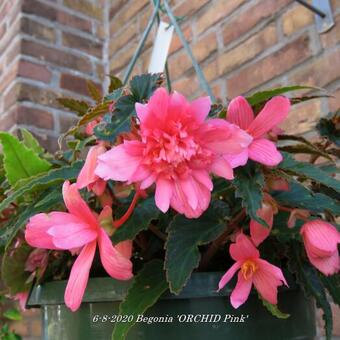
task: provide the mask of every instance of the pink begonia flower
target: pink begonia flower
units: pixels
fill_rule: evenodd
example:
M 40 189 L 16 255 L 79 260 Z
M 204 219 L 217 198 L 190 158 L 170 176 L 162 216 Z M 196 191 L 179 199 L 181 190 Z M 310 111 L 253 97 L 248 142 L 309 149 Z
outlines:
M 166 212 L 170 206 L 178 212 L 190 218 L 199 217 L 209 206 L 211 193 L 213 186 L 210 173 L 223 177 L 228 180 L 233 179 L 233 169 L 223 156 L 227 154 L 238 154 L 247 148 L 252 139 L 252 137 L 239 128 L 223 119 L 206 119 L 211 107 L 210 97 L 202 97 L 190 103 L 180 94 L 176 92 L 169 95 L 164 88 L 158 88 L 147 104 L 136 103 L 136 110 L 139 121 L 139 137 L 134 140 L 127 140 L 98 157 L 99 161 L 95 173 L 103 179 L 127 182 L 127 184 L 138 183 L 141 189 L 146 189 L 156 182 L 155 201 L 157 206 L 162 212 Z
M 89 191 L 93 191 L 98 197 L 104 193 L 106 186 L 106 182 L 95 174 L 95 169 L 97 165 L 98 156 L 106 152 L 106 148 L 103 145 L 100 144 L 93 146 L 89 149 L 84 165 L 81 170 L 78 176 L 77 181 L 77 188 L 80 189 L 87 187 Z
M 25 263 L 25 271 L 33 272 L 38 269 L 40 272 L 41 276 L 44 272 L 47 266 L 48 262 L 48 251 L 45 249 L 39 249 L 39 248 L 33 250 L 28 257 Z
M 314 220 L 308 222 L 303 225 L 300 231 L 304 244 L 307 255 L 311 263 L 321 272 L 326 276 L 336 274 L 340 269 L 340 261 L 338 249 L 338 243 L 340 243 L 340 232 L 331 224 L 321 220 Z
M 26 304 L 28 296 L 28 292 L 19 292 L 13 296 L 13 299 L 18 301 L 19 303 L 20 308 L 22 311 L 26 311 Z
M 265 165 L 270 166 L 274 166 L 278 164 L 282 161 L 282 155 L 277 149 L 274 143 L 267 138 L 266 135 L 275 128 L 287 117 L 290 107 L 290 101 L 286 97 L 280 96 L 274 97 L 267 102 L 259 114 L 255 118 L 252 108 L 244 97 L 238 96 L 231 101 L 228 107 L 227 114 L 227 120 L 232 123 L 237 125 L 254 138 L 248 149 L 236 156 L 230 156 L 227 158 L 235 167 L 246 164 L 248 158 Z
M 251 238 L 256 247 L 257 246 L 265 240 L 269 235 L 271 231 L 273 225 L 274 209 L 273 205 L 268 202 L 263 202 L 261 208 L 257 210 L 256 215 L 264 220 L 268 225 L 268 227 L 263 225 L 255 220 L 251 219 L 250 224 L 250 232 Z
M 114 278 L 120 280 L 128 280 L 133 276 L 132 271 L 132 262 L 126 257 L 127 251 L 121 254 L 117 247 L 112 245 L 110 238 L 105 231 L 100 225 L 102 218 L 106 218 L 107 213 L 107 209 L 102 210 L 104 217 L 100 215 L 98 216 L 92 212 L 80 195 L 75 184 L 70 185 L 67 180 L 63 186 L 63 196 L 65 204 L 69 212 L 52 212 L 48 214 L 41 213 L 31 217 L 25 231 L 25 236 L 27 243 L 34 247 L 47 249 L 66 250 L 72 250 L 82 247 L 79 255 L 73 265 L 64 296 L 66 305 L 73 311 L 79 308 L 88 280 L 90 270 L 98 243 L 100 256 L 103 266 L 109 275 Z
M 232 258 L 236 261 L 228 271 L 224 274 L 219 283 L 219 290 L 223 288 L 231 279 L 238 270 L 238 278 L 236 286 L 232 292 L 230 299 L 231 303 L 234 308 L 237 308 L 243 304 L 247 299 L 250 293 L 253 284 L 263 299 L 272 304 L 277 304 L 277 287 L 287 283 L 280 268 L 279 268 L 260 258 L 259 252 L 249 238 L 245 235 L 241 233 L 236 237 L 236 243 L 230 245 L 229 251 Z

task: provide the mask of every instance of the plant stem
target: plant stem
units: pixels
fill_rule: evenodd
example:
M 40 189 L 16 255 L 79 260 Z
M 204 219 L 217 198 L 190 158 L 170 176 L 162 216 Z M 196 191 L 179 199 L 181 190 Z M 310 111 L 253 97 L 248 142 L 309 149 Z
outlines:
M 214 241 L 211 244 L 207 250 L 202 257 L 202 259 L 199 268 L 201 270 L 205 270 L 207 267 L 211 259 L 216 253 L 221 246 L 225 243 L 230 235 L 230 232 L 235 229 L 238 225 L 244 218 L 246 214 L 245 213 L 244 209 L 242 209 L 230 222 L 227 226 L 226 230 Z
M 151 224 L 149 226 L 150 231 L 152 232 L 159 238 L 165 242 L 167 239 L 167 235 L 158 229 L 155 225 Z
M 117 228 L 119 227 L 127 221 L 131 215 L 141 195 L 140 191 L 138 190 L 137 190 L 130 205 L 128 209 L 125 213 L 119 220 L 113 221 L 113 224 L 115 228 Z

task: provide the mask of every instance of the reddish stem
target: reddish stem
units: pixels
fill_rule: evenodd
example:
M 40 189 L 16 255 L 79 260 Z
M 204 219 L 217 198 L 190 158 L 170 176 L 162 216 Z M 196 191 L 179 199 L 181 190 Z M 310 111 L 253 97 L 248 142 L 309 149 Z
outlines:
M 129 207 L 125 214 L 118 220 L 113 221 L 113 224 L 115 228 L 118 228 L 126 222 L 129 218 L 134 210 L 137 203 L 140 197 L 143 197 L 144 194 L 139 190 L 137 190 Z

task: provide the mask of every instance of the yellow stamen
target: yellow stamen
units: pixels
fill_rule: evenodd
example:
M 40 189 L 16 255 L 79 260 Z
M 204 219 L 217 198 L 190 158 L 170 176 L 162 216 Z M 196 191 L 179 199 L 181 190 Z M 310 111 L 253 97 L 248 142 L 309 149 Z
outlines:
M 257 266 L 255 262 L 250 260 L 247 260 L 242 264 L 241 269 L 242 274 L 245 280 L 247 280 L 252 277 L 255 272 L 256 272 L 257 268 Z

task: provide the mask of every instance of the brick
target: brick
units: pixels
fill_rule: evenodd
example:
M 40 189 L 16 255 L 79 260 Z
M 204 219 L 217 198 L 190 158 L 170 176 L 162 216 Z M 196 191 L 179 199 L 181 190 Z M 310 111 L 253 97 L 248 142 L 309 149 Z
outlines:
M 135 37 L 138 31 L 137 25 L 137 21 L 133 20 L 125 29 L 121 31 L 110 41 L 109 48 L 109 55 L 111 56 L 120 49 L 126 45 L 129 41 Z
M 121 70 L 122 68 L 126 66 L 131 59 L 136 49 L 137 43 L 135 42 L 130 43 L 127 48 L 124 48 L 124 50 L 117 53 L 112 60 L 110 64 L 110 71 L 114 73 L 114 74 Z
M 175 33 L 174 32 L 170 47 L 169 51 L 169 55 L 173 54 L 174 53 L 179 50 L 183 46 L 177 34 Z M 187 42 L 190 43 L 193 35 L 191 27 L 189 25 L 184 28 L 182 28 L 183 32 L 184 35 Z
M 4 74 L 2 78 L 1 77 L 0 88 L 0 93 L 1 93 L 9 87 L 10 85 L 15 79 L 17 75 L 18 69 L 18 64 L 16 61 L 10 68 L 6 68 L 4 71 Z
M 264 29 L 258 33 L 252 36 L 247 40 L 231 50 L 221 55 L 217 58 L 218 72 L 219 75 L 222 75 L 234 70 L 252 59 L 258 55 L 277 42 L 277 37 L 276 26 L 273 24 Z
M 210 1 L 208 0 L 197 0 L 193 1 L 183 1 L 180 5 L 175 7 L 174 14 L 177 16 L 190 16 L 197 12 L 199 10 L 206 4 Z
M 208 9 L 197 19 L 196 26 L 197 33 L 199 34 L 203 32 L 219 21 L 225 18 L 246 1 L 244 0 L 220 0 L 217 2 L 211 3 Z
M 80 50 L 84 52 L 97 57 L 101 59 L 103 52 L 102 48 L 103 48 L 102 44 L 97 42 L 93 41 L 93 39 L 89 39 L 82 37 L 69 33 L 63 32 L 62 37 L 62 41 L 63 45 L 77 50 Z
M 282 17 L 282 21 L 283 31 L 286 36 L 290 36 L 291 35 L 297 31 L 313 23 L 314 21 L 314 14 L 309 10 L 303 6 L 299 4 L 297 4 L 291 9 L 285 13 Z
M 20 105 L 17 108 L 16 112 L 17 116 L 17 123 L 20 124 L 30 125 L 45 129 L 53 129 L 54 127 L 54 123 L 53 114 L 47 110 L 43 110 L 31 107 L 27 107 Z
M 340 88 L 335 91 L 331 92 L 331 95 L 334 97 L 330 97 L 328 101 L 329 105 L 329 108 L 330 112 L 334 112 L 340 109 Z
M 36 0 L 23 0 L 22 11 L 23 13 L 32 14 L 42 17 L 42 18 L 47 19 L 51 21 L 55 21 L 56 20 L 57 12 L 55 8 L 51 6 L 46 5 L 46 4 Z
M 290 83 L 301 84 L 312 86 L 322 87 L 336 80 L 340 75 L 340 50 L 338 49 L 330 53 L 323 55 L 297 70 L 290 78 Z
M 24 33 L 39 39 L 47 41 L 55 44 L 56 36 L 54 29 L 41 24 L 35 21 L 30 20 L 29 18 L 23 17 L 21 21 L 21 29 Z
M 116 14 L 114 20 L 111 21 L 110 28 L 110 34 L 111 36 L 117 33 L 124 25 L 147 5 L 151 3 L 147 0 L 139 0 L 137 1 L 133 1 L 122 7 Z M 144 26 L 141 22 L 141 27 L 145 27 Z M 152 7 L 150 6 L 149 6 L 151 10 L 152 12 Z
M 199 41 L 192 46 L 193 53 L 198 62 L 201 62 L 208 58 L 211 54 L 217 50 L 217 40 L 215 32 L 211 32 L 198 40 Z
M 91 33 L 92 31 L 92 22 L 89 20 L 84 19 L 70 14 L 64 11 L 58 11 L 57 14 L 57 20 L 60 24 L 80 30 L 86 32 Z
M 309 47 L 309 39 L 308 35 L 303 35 L 272 54 L 244 68 L 227 80 L 228 97 L 233 97 L 245 93 L 259 85 L 266 82 L 287 71 L 310 57 L 312 52 Z
M 64 133 L 68 131 L 69 128 L 77 123 L 78 119 L 76 115 L 68 115 L 64 114 L 66 115 L 59 115 L 58 117 L 59 119 L 60 133 Z
M 21 320 L 23 321 L 14 321 L 10 323 L 9 328 L 12 331 L 18 334 L 19 334 L 24 337 L 29 335 L 28 324 L 25 320 Z
M 287 134 L 301 134 L 312 130 L 320 118 L 321 106 L 321 100 L 313 100 L 299 104 L 293 106 L 287 118 L 280 126 Z
M 10 45 L 6 52 L 5 58 L 6 60 L 6 64 L 7 66 L 11 64 L 16 57 L 20 54 L 21 44 L 20 40 L 17 40 L 17 41 Z
M 172 83 L 173 89 L 188 97 L 192 96 L 199 88 L 199 84 L 197 78 L 192 76 L 188 77 L 184 77 L 179 80 Z
M 87 79 L 72 75 L 71 74 L 63 73 L 60 77 L 60 88 L 68 90 L 74 92 L 78 94 L 83 94 L 89 97 L 89 93 L 87 87 Z M 96 84 L 99 88 L 100 88 L 100 84 Z
M 114 0 L 116 1 L 112 1 L 109 14 L 109 19 L 111 20 L 122 7 L 126 4 L 128 0 Z
M 28 55 L 38 58 L 40 60 L 57 65 L 58 66 L 64 67 L 90 74 L 92 73 L 92 67 L 90 62 L 88 59 L 65 52 L 59 49 L 55 48 L 48 47 L 38 43 L 32 41 L 22 40 L 22 53 Z
M 322 46 L 326 49 L 337 45 L 340 41 L 340 14 L 334 18 L 335 24 L 332 29 L 320 35 Z
M 64 6 L 66 6 L 90 17 L 90 18 L 94 18 L 100 20 L 102 20 L 103 16 L 103 7 L 100 6 L 100 4 L 92 3 L 90 1 L 86 0 L 64 0 Z
M 6 26 L 7 25 L 3 24 L 1 25 L 0 26 L 0 41 L 1 39 L 5 34 L 6 32 Z
M 272 19 L 282 8 L 293 0 L 279 0 L 275 1 L 271 0 L 259 0 L 254 5 L 233 18 L 233 19 L 227 21 L 226 23 L 222 28 L 222 30 L 224 45 L 228 45 L 232 41 L 234 41 L 253 28 L 261 21 L 267 19 Z
M 36 80 L 46 83 L 49 83 L 51 79 L 52 75 L 52 74 L 45 65 L 38 64 L 28 61 L 24 60 L 20 60 L 19 64 L 18 75 L 19 76 Z
M 1 114 L 0 117 L 0 124 L 1 130 L 8 130 L 12 128 L 16 123 L 16 116 L 14 111 L 13 110 L 9 110 L 6 114 Z
M 10 1 L 7 1 L 7 3 L 1 2 L 0 5 L 0 22 L 4 20 L 7 16 L 9 13 L 12 7 L 12 5 Z
M 208 82 L 210 82 L 218 77 L 218 65 L 216 61 L 214 60 L 208 64 L 204 65 L 203 67 L 203 71 L 206 78 Z
M 168 61 L 169 61 L 169 67 L 171 79 L 177 79 L 180 77 L 188 70 L 192 67 L 192 64 L 190 58 L 187 53 L 183 50 L 181 51 L 175 55 L 171 56 Z

